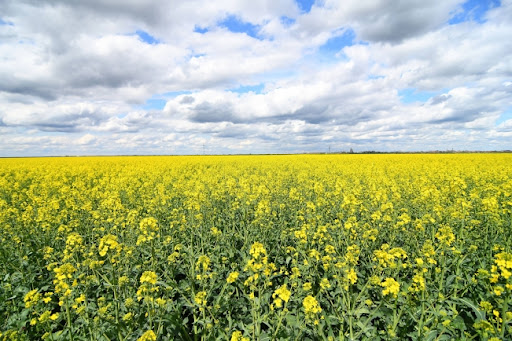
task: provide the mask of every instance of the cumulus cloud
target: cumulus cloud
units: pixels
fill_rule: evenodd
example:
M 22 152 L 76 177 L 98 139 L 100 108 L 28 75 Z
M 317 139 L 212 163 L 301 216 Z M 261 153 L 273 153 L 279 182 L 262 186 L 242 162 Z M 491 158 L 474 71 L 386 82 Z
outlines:
M 202 0 L 175 3 L 161 0 L 141 1 L 8 0 L 0 3 L 0 132 L 1 136 L 0 155 L 153 154 L 293 152 L 339 150 L 383 150 L 462 149 L 510 149 L 511 121 L 507 113 L 511 111 L 512 47 L 510 43 L 512 4 L 509 0 L 473 8 L 462 0 L 433 1 L 317 1 L 306 13 L 295 1 L 251 1 L 223 0 L 214 3 Z

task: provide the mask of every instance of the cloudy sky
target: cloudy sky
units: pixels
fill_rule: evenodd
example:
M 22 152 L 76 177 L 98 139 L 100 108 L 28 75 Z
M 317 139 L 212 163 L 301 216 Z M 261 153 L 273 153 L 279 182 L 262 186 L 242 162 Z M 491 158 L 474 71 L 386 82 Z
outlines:
M 512 150 L 512 0 L 315 0 L 1 0 L 0 5 L 0 156 L 116 154 L 202 154 L 320 152 L 353 150 L 404 151 L 461 149 L 466 150 Z

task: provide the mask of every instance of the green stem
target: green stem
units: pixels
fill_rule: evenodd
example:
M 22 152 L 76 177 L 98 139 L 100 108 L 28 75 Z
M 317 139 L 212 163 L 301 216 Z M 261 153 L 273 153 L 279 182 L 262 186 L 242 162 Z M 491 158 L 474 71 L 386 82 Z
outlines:
M 69 306 L 67 299 L 66 300 L 66 306 L 65 304 L 66 310 L 66 315 L 67 319 L 68 327 L 70 331 L 71 339 L 73 341 L 74 339 L 74 333 L 71 320 L 71 316 Z
M 503 305 L 501 315 L 502 320 L 501 331 L 501 339 L 504 339 L 506 328 L 507 326 L 506 313 L 508 309 L 508 294 Z
M 373 309 L 372 313 L 369 315 L 360 331 L 359 332 L 355 337 L 356 340 L 360 339 L 360 337 L 363 333 L 365 328 L 371 321 L 374 315 L 375 315 L 379 312 L 383 303 L 381 300 L 381 303 L 376 307 L 378 308 Z
M 117 273 L 115 269 L 115 265 L 113 263 L 112 266 L 112 274 L 113 278 L 112 281 L 117 284 L 116 285 L 112 285 L 112 287 L 114 298 L 114 306 L 116 322 L 116 327 L 119 340 L 123 339 L 121 334 L 119 316 L 119 304 L 117 292 L 116 287 L 119 284 L 115 282 L 119 281 L 118 280 Z
M 121 334 L 119 318 L 119 305 L 116 288 L 114 287 L 113 286 L 114 302 L 115 313 L 116 323 L 116 327 L 119 340 L 121 340 L 123 339 Z
M 350 295 L 348 292 L 346 296 L 345 294 L 344 297 L 346 301 L 345 303 L 347 307 L 347 311 L 349 315 L 348 322 L 349 325 L 349 329 L 350 339 L 353 340 L 353 324 L 353 308 L 351 304 Z
M 279 317 L 278 324 L 274 333 L 272 339 L 275 339 L 277 335 L 281 325 L 283 318 L 285 314 L 285 312 L 287 308 L 287 303 L 289 302 L 285 302 L 283 309 L 280 313 Z
M 419 324 L 418 329 L 418 339 L 421 339 L 421 337 L 423 329 L 423 322 L 425 309 L 424 304 L 425 306 L 424 290 L 422 291 L 421 304 L 421 312 Z

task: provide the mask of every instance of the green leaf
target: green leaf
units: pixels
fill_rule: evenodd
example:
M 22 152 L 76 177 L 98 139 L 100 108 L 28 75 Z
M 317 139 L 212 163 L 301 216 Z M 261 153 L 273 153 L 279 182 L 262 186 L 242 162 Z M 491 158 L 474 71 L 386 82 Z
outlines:
M 477 318 L 482 320 L 485 319 L 485 313 L 479 310 L 478 306 L 467 298 L 456 298 L 454 300 L 459 302 L 466 306 L 471 308 L 474 312 Z
M 354 313 L 354 314 L 358 319 L 363 314 L 370 314 L 370 311 L 365 307 L 364 307 L 357 309 Z
M 434 340 L 437 336 L 438 335 L 438 331 L 436 330 L 430 330 L 425 337 L 424 341 L 430 341 Z

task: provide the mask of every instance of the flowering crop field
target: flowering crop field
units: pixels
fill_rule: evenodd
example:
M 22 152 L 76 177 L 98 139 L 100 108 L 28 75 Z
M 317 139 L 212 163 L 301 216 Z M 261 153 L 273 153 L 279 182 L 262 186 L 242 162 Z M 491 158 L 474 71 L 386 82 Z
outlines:
M 393 339 L 434 340 L 504 340 L 512 338 L 512 154 L 429 154 L 425 155 L 340 155 L 125 157 L 0 159 L 0 340 L 389 340 Z

